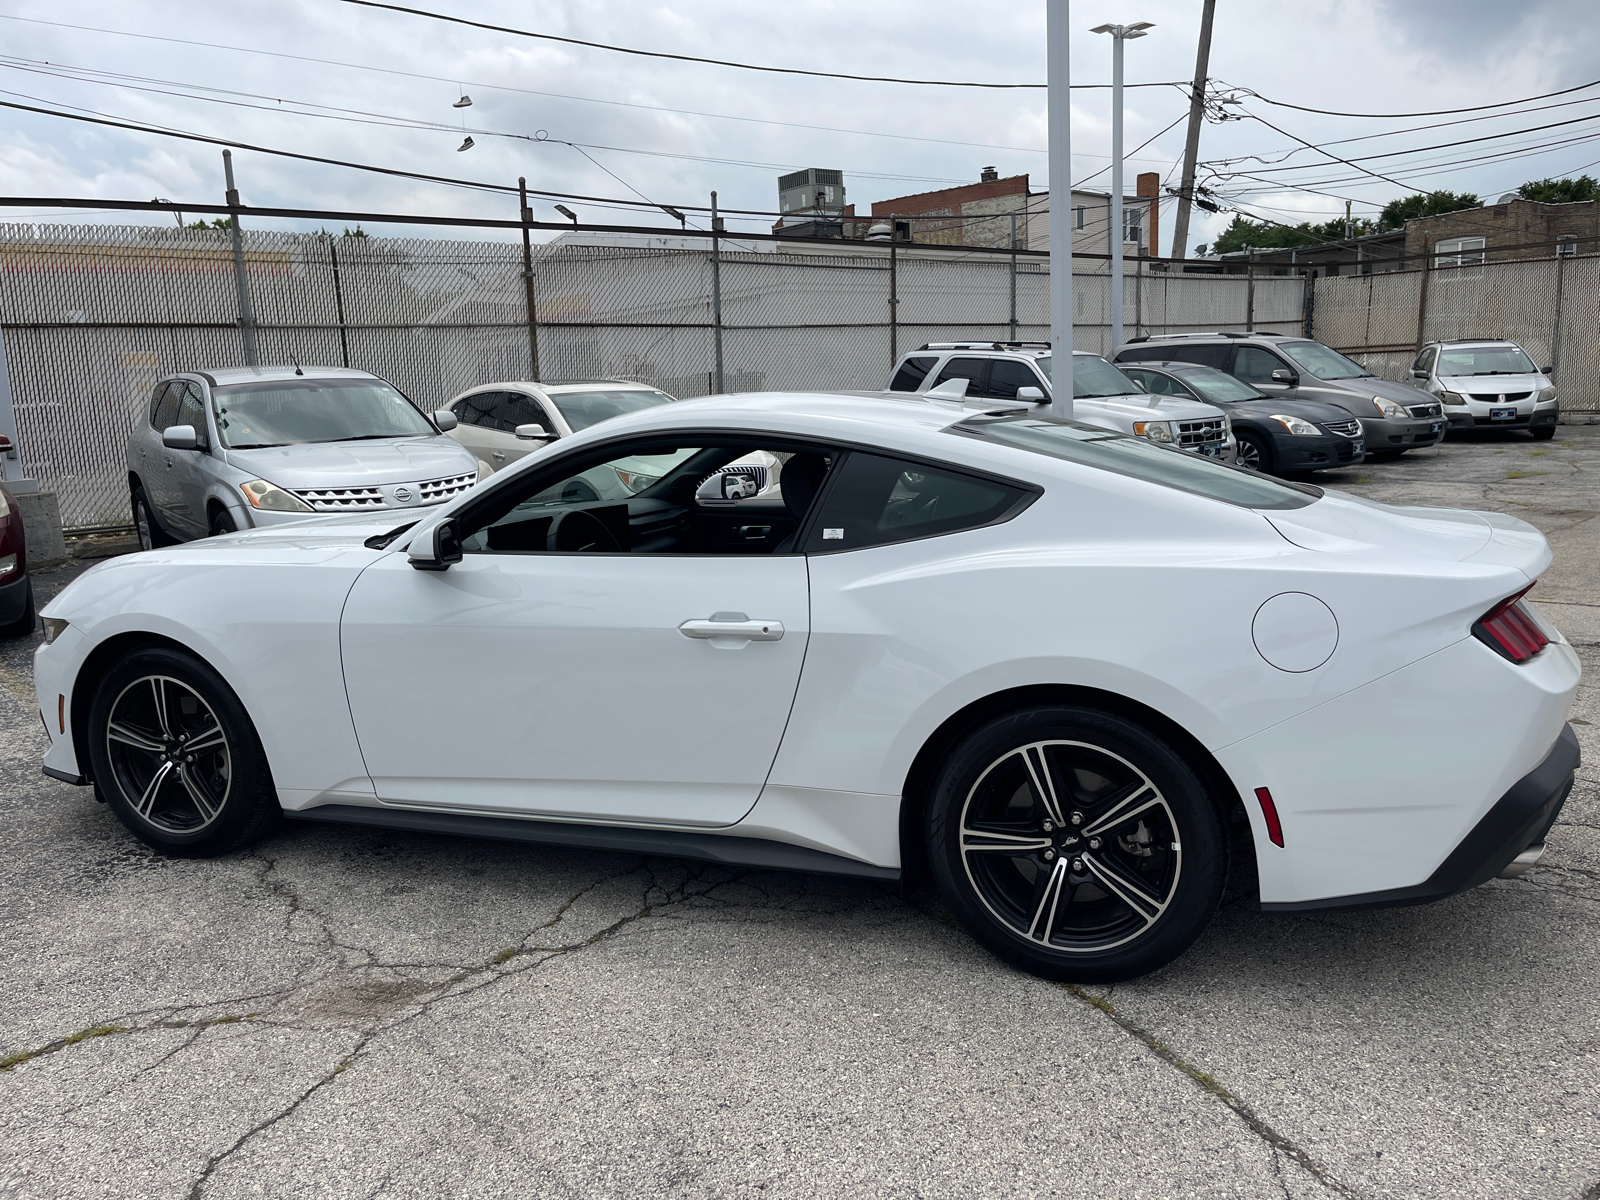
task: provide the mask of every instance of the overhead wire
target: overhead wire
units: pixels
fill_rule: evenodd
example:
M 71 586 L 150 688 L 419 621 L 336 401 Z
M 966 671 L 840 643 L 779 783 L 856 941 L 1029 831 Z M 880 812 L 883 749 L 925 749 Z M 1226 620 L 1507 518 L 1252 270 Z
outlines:
M 1508 107 L 1569 94 L 1600 86 L 1600 79 L 1567 88 L 1520 99 L 1452 109 L 1399 113 L 1369 113 L 1345 112 L 1308 107 L 1272 99 L 1252 89 L 1235 85 L 1223 85 L 1235 90 L 1242 91 L 1268 104 L 1320 115 L 1365 119 L 1406 119 L 1483 111 L 1494 108 Z

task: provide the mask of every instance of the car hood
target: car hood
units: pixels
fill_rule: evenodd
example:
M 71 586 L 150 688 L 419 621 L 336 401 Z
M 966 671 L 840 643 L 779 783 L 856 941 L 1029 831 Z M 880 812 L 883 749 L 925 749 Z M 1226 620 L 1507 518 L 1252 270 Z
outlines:
M 1531 581 L 1551 562 L 1551 551 L 1545 538 L 1534 526 L 1506 514 L 1456 509 L 1389 505 L 1329 490 L 1320 500 L 1304 508 L 1263 513 L 1285 539 L 1306 549 L 1329 552 L 1357 552 L 1375 547 L 1401 551 L 1410 556 L 1444 562 L 1472 562 L 1513 567 L 1524 572 Z
M 1235 420 L 1247 417 L 1269 418 L 1275 414 L 1288 415 L 1319 423 L 1342 423 L 1351 420 L 1351 412 L 1336 405 L 1320 401 L 1275 399 L 1270 397 L 1265 399 L 1241 401 L 1227 406 L 1230 414 Z
M 1074 410 L 1081 409 L 1086 413 L 1096 411 L 1108 415 L 1116 415 L 1128 421 L 1145 420 L 1196 420 L 1219 417 L 1223 410 L 1211 404 L 1177 397 L 1139 393 L 1124 396 L 1083 398 L 1073 398 Z
M 1448 391 L 1492 395 L 1507 393 L 1536 392 L 1549 385 L 1541 374 L 1522 374 L 1510 375 L 1439 376 L 1439 384 Z
M 227 450 L 229 465 L 284 488 L 347 487 L 422 481 L 477 472 L 477 459 L 456 441 L 442 434 L 417 437 L 364 441 L 329 442 L 247 450 Z

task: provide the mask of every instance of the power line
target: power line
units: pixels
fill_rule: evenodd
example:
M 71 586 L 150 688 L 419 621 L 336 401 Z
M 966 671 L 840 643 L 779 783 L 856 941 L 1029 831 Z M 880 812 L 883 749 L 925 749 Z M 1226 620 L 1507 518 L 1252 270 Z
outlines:
M 1403 113 L 1362 113 L 1327 110 L 1297 105 L 1271 99 L 1252 89 L 1240 87 L 1236 89 L 1273 106 L 1293 109 L 1314 114 L 1352 118 L 1393 119 L 1451 115 L 1468 112 L 1484 111 L 1493 108 L 1507 107 L 1568 94 L 1600 86 L 1600 79 L 1564 89 L 1521 99 L 1453 109 Z M 1232 88 L 1237 85 L 1223 85 Z
M 484 30 L 632 55 L 771 73 L 870 82 L 1005 90 L 1032 89 L 1044 90 L 1049 85 L 1042 83 L 1001 83 L 882 77 L 762 65 L 627 47 L 502 26 L 416 8 L 370 0 L 341 0 L 345 3 L 407 14 Z M 1127 87 L 1180 86 L 1170 82 L 1123 85 Z M 1109 88 L 1111 84 L 1071 85 L 1076 88 Z

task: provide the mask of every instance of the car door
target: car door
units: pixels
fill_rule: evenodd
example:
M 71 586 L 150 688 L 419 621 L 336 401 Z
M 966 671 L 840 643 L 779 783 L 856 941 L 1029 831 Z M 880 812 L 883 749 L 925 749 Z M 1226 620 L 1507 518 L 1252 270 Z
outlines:
M 147 459 L 149 466 L 144 478 L 147 493 L 157 520 L 166 531 L 184 537 L 195 537 L 195 525 L 181 481 L 185 465 L 181 461 L 183 456 L 192 452 L 170 449 L 163 444 L 162 437 L 166 429 L 185 422 L 178 416 L 185 390 L 185 380 L 170 381 L 164 394 L 156 404 L 152 413 L 153 442 Z
M 181 508 L 188 523 L 182 531 L 190 537 L 204 537 L 210 533 L 210 522 L 207 510 L 207 494 L 211 479 L 211 445 L 204 397 L 197 383 L 190 381 L 173 385 L 178 398 L 175 424 L 192 426 L 196 434 L 196 447 L 193 451 L 166 450 L 171 462 L 171 482 L 181 501 Z
M 1287 370 L 1297 377 L 1300 373 L 1281 357 L 1269 350 L 1254 346 L 1240 346 L 1235 349 L 1234 361 L 1230 373 L 1268 395 L 1292 399 L 1298 397 L 1298 389 L 1295 385 L 1274 380 L 1272 376 L 1274 371 Z
M 387 803 L 551 818 L 710 826 L 735 823 L 752 807 L 770 770 L 792 705 L 809 634 L 807 560 L 797 553 L 756 555 L 674 551 L 689 528 L 681 519 L 700 480 L 675 470 L 684 462 L 647 444 L 627 441 L 507 481 L 462 511 L 463 557 L 445 571 L 417 571 L 402 552 L 382 558 L 360 576 L 347 601 L 340 630 L 348 694 L 363 754 L 378 796 Z M 663 488 L 688 479 L 676 502 L 644 496 L 567 502 L 573 481 L 639 455 L 663 462 Z M 630 549 L 547 550 L 563 525 L 584 524 Z

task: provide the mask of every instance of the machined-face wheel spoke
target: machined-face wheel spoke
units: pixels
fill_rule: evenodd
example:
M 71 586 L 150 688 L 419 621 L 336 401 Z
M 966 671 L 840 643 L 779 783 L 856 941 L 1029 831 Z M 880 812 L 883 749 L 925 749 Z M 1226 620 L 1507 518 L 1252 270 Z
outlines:
M 226 745 L 226 737 L 220 726 L 214 723 L 210 728 L 187 736 L 181 743 L 180 747 L 185 754 L 195 754 Z
M 1043 851 L 1053 845 L 1050 836 L 1007 833 L 968 828 L 962 831 L 961 849 L 967 853 L 995 852 L 1005 854 L 1029 854 Z
M 1115 801 L 1109 810 L 1095 817 L 1082 831 L 1085 836 L 1096 836 L 1128 821 L 1149 809 L 1164 804 L 1155 789 L 1142 782 L 1127 789 L 1128 794 Z
M 1065 824 L 1065 817 L 1057 794 L 1056 783 L 1051 774 L 1048 761 L 1045 757 L 1042 746 L 1028 746 L 1019 751 L 1027 768 L 1033 789 L 1050 820 L 1059 827 Z
M 110 761 L 110 783 L 139 818 L 166 834 L 194 834 L 222 815 L 231 790 L 232 760 L 227 731 L 209 703 L 192 685 L 174 676 L 148 675 L 130 682 L 112 703 L 103 732 L 103 744 Z
M 166 682 L 164 678 L 154 677 L 150 679 L 153 695 L 153 705 L 156 718 L 163 736 L 170 739 L 173 735 L 167 709 Z
M 141 816 L 149 818 L 163 784 L 173 771 L 173 763 L 163 762 L 159 768 L 151 777 L 136 805 L 137 810 Z
M 178 766 L 177 771 L 178 777 L 204 820 L 208 822 L 215 817 L 219 806 L 207 793 L 204 787 L 194 775 L 192 769 L 187 766 Z
M 1153 923 L 1166 909 L 1166 901 L 1152 892 L 1147 885 L 1124 872 L 1103 857 L 1086 855 L 1082 860 L 1087 871 L 1111 893 L 1115 895 L 1147 924 Z
M 1037 889 L 1036 900 L 1027 934 L 1030 939 L 1040 942 L 1048 942 L 1056 923 L 1059 909 L 1066 899 L 1069 873 L 1067 859 L 1057 859 L 1053 870 L 1042 881 L 1042 885 Z
M 107 734 L 110 739 L 150 753 L 161 754 L 165 751 L 165 745 L 159 736 L 146 733 L 125 723 L 113 722 L 108 726 Z

